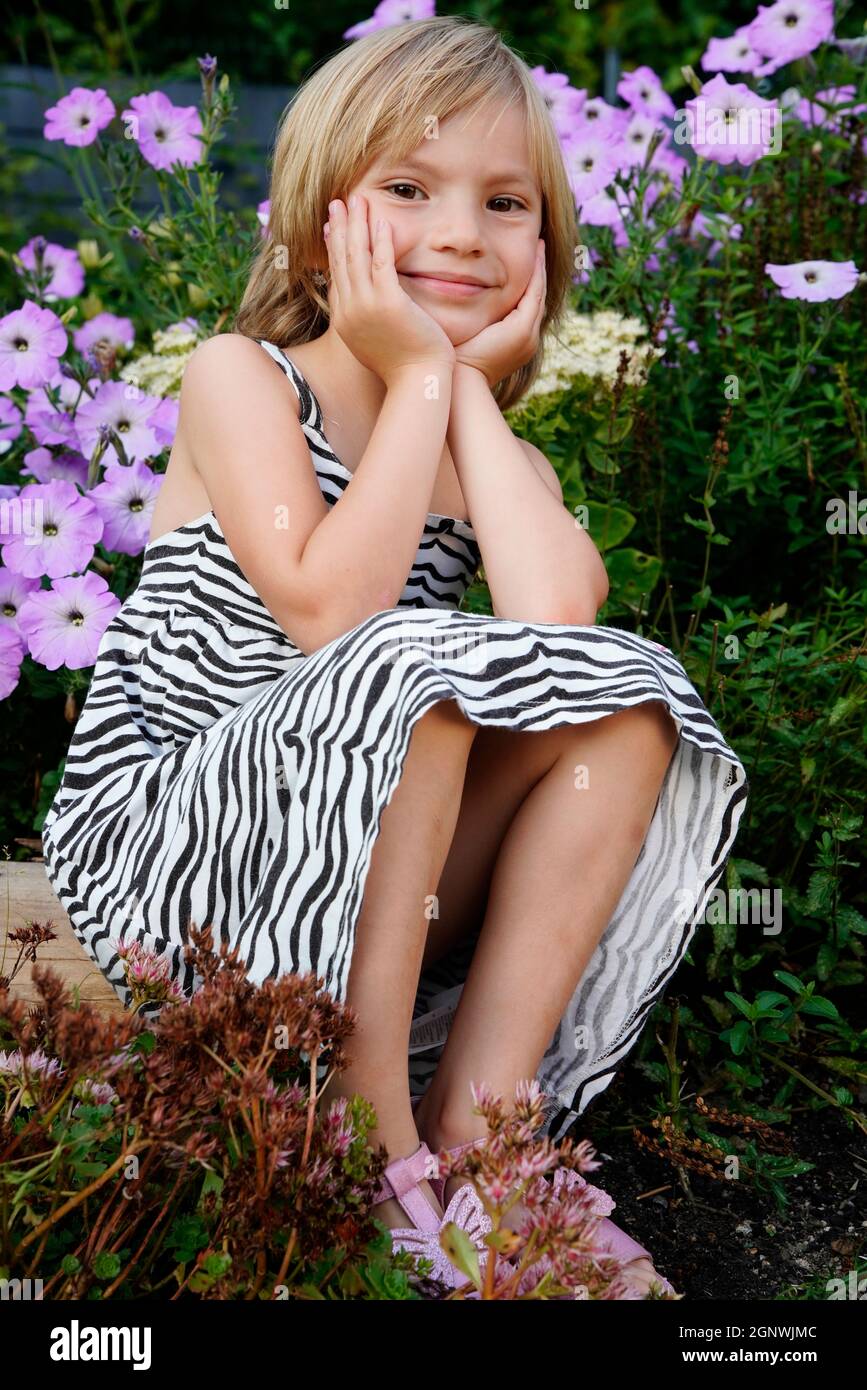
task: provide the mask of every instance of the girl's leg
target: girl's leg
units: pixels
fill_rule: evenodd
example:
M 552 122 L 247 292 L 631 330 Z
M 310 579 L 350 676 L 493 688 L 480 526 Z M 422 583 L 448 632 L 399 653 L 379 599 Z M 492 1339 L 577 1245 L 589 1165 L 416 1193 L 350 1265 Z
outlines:
M 473 1115 L 470 1081 L 486 1081 L 510 1103 L 518 1079 L 534 1077 L 555 1029 L 618 902 L 642 846 L 677 739 L 675 725 L 661 702 L 651 702 L 587 723 L 547 732 L 542 739 L 557 735 L 555 756 L 543 776 L 538 776 L 537 735 L 518 735 L 530 765 L 527 781 L 533 786 L 507 828 L 494 863 L 481 931 L 458 1008 L 436 1073 L 416 1115 L 417 1126 L 432 1148 L 449 1146 L 486 1133 L 483 1117 Z M 466 902 L 476 903 L 478 888 L 467 874 L 461 852 L 447 860 L 442 886 L 446 920 L 466 928 Z M 499 793 L 488 781 L 487 808 L 479 797 L 476 815 L 488 818 Z M 513 788 L 520 754 L 514 749 L 502 778 Z M 475 783 L 464 792 L 467 807 L 479 793 Z M 586 787 L 575 774 L 576 764 L 587 768 Z M 471 838 L 473 827 L 459 824 L 457 832 Z M 458 1180 L 445 1187 L 448 1200 Z
M 455 828 L 470 747 L 478 727 L 466 718 L 452 699 L 435 704 L 415 725 L 400 782 L 384 811 L 367 876 L 347 986 L 346 1002 L 358 1013 L 356 1029 L 348 1041 L 349 1066 L 330 1080 L 319 1108 L 323 1114 L 334 1097 L 359 1093 L 372 1102 L 379 1123 L 369 1137 L 373 1148 L 382 1142 L 391 1158 L 407 1157 L 417 1150 L 420 1141 L 410 1103 L 407 1067 L 409 1034 L 428 922 L 424 912 L 425 896 L 434 894 Z M 376 1217 L 389 1227 L 407 1225 L 408 1217 L 394 1199 L 376 1206 Z M 419 1185 L 437 1213 L 442 1211 L 427 1182 Z

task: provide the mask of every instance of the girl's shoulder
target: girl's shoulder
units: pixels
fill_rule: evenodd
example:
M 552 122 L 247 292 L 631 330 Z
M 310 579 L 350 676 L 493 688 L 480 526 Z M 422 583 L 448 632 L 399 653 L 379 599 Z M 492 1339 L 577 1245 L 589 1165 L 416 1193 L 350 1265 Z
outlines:
M 225 388 L 234 391 L 250 372 L 254 372 L 259 380 L 277 382 L 281 388 L 273 366 L 268 363 L 268 358 L 291 383 L 294 389 L 292 393 L 296 413 L 300 419 L 301 407 L 298 381 L 292 371 L 292 365 L 275 343 L 236 332 L 227 332 L 214 335 L 198 344 L 188 359 L 184 371 L 182 385 L 189 380 L 205 378 L 211 387 L 220 391 Z

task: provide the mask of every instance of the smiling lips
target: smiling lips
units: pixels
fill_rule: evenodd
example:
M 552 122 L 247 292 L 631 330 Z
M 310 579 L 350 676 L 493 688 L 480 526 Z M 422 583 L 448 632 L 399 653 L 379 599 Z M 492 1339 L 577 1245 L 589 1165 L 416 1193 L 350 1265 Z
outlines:
M 414 273 L 405 273 L 406 278 L 412 278 L 420 285 L 436 293 L 455 298 L 465 298 L 477 295 L 490 287 L 486 285 L 478 284 L 459 279 L 448 279 Z

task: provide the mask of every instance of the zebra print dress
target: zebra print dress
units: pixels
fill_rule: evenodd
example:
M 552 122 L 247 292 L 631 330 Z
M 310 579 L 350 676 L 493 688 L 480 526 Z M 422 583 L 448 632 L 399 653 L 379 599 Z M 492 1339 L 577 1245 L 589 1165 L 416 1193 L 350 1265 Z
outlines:
M 535 732 L 591 720 L 653 699 L 665 702 L 680 734 L 642 849 L 619 902 L 547 1048 L 536 1077 L 546 1097 L 544 1133 L 560 1139 L 593 1097 L 606 1088 L 674 974 L 726 865 L 747 796 L 746 774 L 680 664 L 668 649 L 619 628 L 516 621 L 457 611 L 481 557 L 471 524 L 430 513 L 399 605 L 374 615 L 305 656 L 276 623 L 232 555 L 213 510 L 148 543 L 138 585 L 103 633 L 85 703 L 73 732 L 61 784 L 43 825 L 46 871 L 79 939 L 125 1004 L 130 998 L 113 940 L 123 935 L 168 958 L 171 974 L 189 994 L 200 983 L 182 957 L 190 923 L 214 925 L 214 938 L 238 947 L 249 978 L 257 983 L 289 971 L 316 971 L 333 997 L 344 1000 L 356 925 L 382 813 L 399 783 L 414 724 L 437 702 L 448 697 L 481 726 Z M 437 1065 L 479 931 L 420 975 L 408 1059 L 411 1092 L 422 1093 Z M 298 369 L 274 344 L 260 340 L 300 397 L 300 418 L 325 500 L 333 506 L 352 478 L 327 445 L 319 403 Z

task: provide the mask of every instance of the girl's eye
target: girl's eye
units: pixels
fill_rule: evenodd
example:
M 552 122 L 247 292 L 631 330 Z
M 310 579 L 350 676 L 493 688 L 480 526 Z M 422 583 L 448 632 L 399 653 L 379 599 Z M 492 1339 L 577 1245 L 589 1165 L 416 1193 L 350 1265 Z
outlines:
M 523 203 L 510 195 L 500 195 L 488 201 L 493 202 L 506 202 L 514 204 L 518 210 L 525 210 Z M 401 182 L 386 185 L 386 191 L 390 191 L 396 189 L 408 189 L 413 193 L 420 191 L 416 186 L 408 183 Z M 403 199 L 409 201 L 413 199 Z M 506 209 L 507 212 L 512 209 Z

